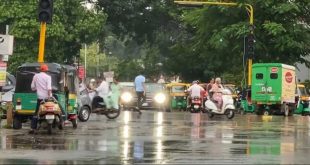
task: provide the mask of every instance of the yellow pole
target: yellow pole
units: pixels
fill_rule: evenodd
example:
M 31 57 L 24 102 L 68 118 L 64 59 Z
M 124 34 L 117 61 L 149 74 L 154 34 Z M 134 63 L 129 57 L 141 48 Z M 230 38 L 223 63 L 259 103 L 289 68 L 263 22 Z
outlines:
M 251 25 L 250 33 L 253 34 L 254 16 L 254 11 L 252 6 L 248 4 L 246 4 L 246 8 L 247 10 L 250 14 L 250 27 Z M 248 62 L 248 86 L 250 87 L 252 84 L 252 67 L 253 61 L 252 57 L 249 57 Z
M 43 63 L 44 61 L 44 57 L 45 41 L 46 26 L 46 22 L 41 22 L 40 38 L 39 47 L 38 61 L 39 63 Z

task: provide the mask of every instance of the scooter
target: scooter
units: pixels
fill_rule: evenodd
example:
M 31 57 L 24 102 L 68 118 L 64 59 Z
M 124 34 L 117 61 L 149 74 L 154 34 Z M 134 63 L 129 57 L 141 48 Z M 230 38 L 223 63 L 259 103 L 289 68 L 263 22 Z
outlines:
M 191 103 L 189 104 L 191 104 L 189 108 L 189 111 L 192 113 L 197 113 L 203 110 L 202 103 L 202 101 L 200 97 L 195 97 L 191 99 Z
M 205 103 L 206 112 L 207 112 L 209 117 L 212 118 L 216 115 L 227 115 L 225 116 L 229 119 L 231 119 L 234 117 L 235 113 L 234 111 L 235 111 L 234 101 L 232 97 L 227 89 L 225 89 L 224 88 L 222 97 L 223 103 L 222 107 L 219 109 L 214 101 L 209 98 Z
M 97 113 L 99 115 L 104 115 L 108 118 L 110 119 L 114 119 L 118 117 L 120 114 L 120 109 L 108 109 L 106 108 L 106 104 L 103 99 L 103 98 L 99 96 L 95 96 L 93 99 L 92 104 L 92 112 Z M 112 101 L 111 97 L 108 97 L 108 101 Z
M 52 133 L 52 128 L 56 127 L 57 125 L 60 130 L 62 130 L 64 127 L 64 121 L 62 118 L 62 113 L 57 101 L 54 97 L 53 97 L 46 99 L 41 102 L 38 114 L 38 128 L 39 130 L 42 126 L 45 130 L 46 128 L 49 135 L 50 134 Z

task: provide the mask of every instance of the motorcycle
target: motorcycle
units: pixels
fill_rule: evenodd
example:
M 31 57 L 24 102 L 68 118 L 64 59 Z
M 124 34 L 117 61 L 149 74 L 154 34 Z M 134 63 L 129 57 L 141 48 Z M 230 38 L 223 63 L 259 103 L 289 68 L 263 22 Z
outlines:
M 92 104 L 92 111 L 93 113 L 97 113 L 99 115 L 104 115 L 108 118 L 110 119 L 114 119 L 118 117 L 120 114 L 120 108 L 116 109 L 108 109 L 106 108 L 106 104 L 103 99 L 103 98 L 99 96 L 95 96 L 93 99 Z M 107 101 L 111 101 L 112 103 L 112 98 L 109 96 L 107 100 Z
M 209 98 L 205 103 L 206 112 L 207 112 L 209 117 L 212 118 L 216 115 L 227 115 L 225 116 L 229 119 L 231 119 L 234 117 L 235 113 L 234 111 L 235 111 L 234 101 L 232 97 L 227 89 L 224 89 L 222 93 L 223 93 L 222 97 L 223 103 L 221 107 L 219 109 L 217 106 L 215 102 Z
M 191 99 L 190 108 L 189 106 L 189 111 L 192 113 L 197 113 L 203 110 L 203 106 L 202 101 L 200 97 L 195 97 Z
M 62 118 L 62 113 L 57 101 L 54 97 L 52 97 L 42 101 L 39 108 L 38 117 L 38 128 L 39 130 L 42 126 L 45 130 L 46 128 L 49 135 L 50 134 L 52 133 L 52 128 L 55 128 L 57 125 L 60 130 L 62 130 L 64 127 L 64 121 Z

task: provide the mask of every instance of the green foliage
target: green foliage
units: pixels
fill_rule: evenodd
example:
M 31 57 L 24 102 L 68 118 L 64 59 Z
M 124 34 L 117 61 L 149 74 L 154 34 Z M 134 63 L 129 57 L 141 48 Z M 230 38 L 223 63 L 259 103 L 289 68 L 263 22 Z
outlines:
M 98 35 L 102 33 L 105 21 L 106 15 L 101 12 L 96 12 L 92 10 L 86 10 L 81 4 L 84 0 L 77 0 L 73 1 L 67 0 L 62 1 L 54 1 L 54 7 L 53 24 L 47 24 L 45 54 L 45 62 L 72 63 L 75 55 L 76 57 L 78 55 L 82 43 L 89 43 L 98 40 Z M 18 66 L 25 62 L 36 62 L 38 55 L 38 51 L 40 28 L 40 24 L 37 20 L 37 10 L 38 0 L 32 0 L 22 1 L 20 0 L 2 0 L 0 4 L 0 32 L 4 33 L 5 25 L 10 25 L 10 34 L 15 36 L 15 41 L 14 55 L 9 60 L 9 71 L 14 72 Z
M 236 0 L 241 5 L 235 6 L 206 6 L 202 8 L 196 8 L 189 9 L 178 6 L 171 0 L 156 1 L 152 0 L 101 0 L 93 1 L 94 9 L 87 10 L 81 5 L 85 0 L 65 1 L 55 1 L 53 24 L 47 26 L 47 34 L 45 60 L 51 62 L 61 62 L 66 61 L 70 63 L 76 56 L 80 56 L 83 63 L 84 52 L 81 45 L 85 43 L 89 44 L 88 70 L 89 76 L 95 76 L 99 73 L 110 70 L 116 71 L 121 80 L 132 80 L 139 70 L 143 67 L 148 77 L 156 77 L 161 74 L 170 75 L 180 75 L 186 82 L 195 79 L 206 81 L 213 77 L 221 76 L 232 82 L 244 81 L 245 62 L 243 57 L 244 45 L 244 38 L 249 32 L 249 19 L 245 4 L 250 3 L 254 9 L 254 18 L 255 52 L 254 63 L 261 62 L 280 62 L 293 65 L 297 62 L 304 63 L 310 67 L 310 62 L 304 59 L 310 52 L 310 46 L 309 42 L 310 36 L 310 0 L 291 1 L 283 0 L 259 0 L 255 1 L 245 0 Z M 36 61 L 38 52 L 39 24 L 36 20 L 37 14 L 37 0 L 22 1 L 18 0 L 2 0 L 0 6 L 0 32 L 3 32 L 6 24 L 10 25 L 10 34 L 15 35 L 15 48 L 14 53 L 9 62 L 11 71 L 24 62 Z

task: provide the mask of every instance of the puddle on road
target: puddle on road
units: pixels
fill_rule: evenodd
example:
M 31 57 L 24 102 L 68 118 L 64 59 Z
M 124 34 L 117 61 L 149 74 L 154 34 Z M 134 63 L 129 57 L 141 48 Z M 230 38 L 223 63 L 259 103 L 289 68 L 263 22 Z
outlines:
M 214 163 L 218 162 L 249 163 L 277 163 L 286 162 L 290 163 L 307 161 L 302 158 L 307 156 L 310 151 L 310 125 L 308 119 L 300 117 L 287 118 L 279 117 L 265 118 L 252 115 L 238 116 L 233 120 L 228 120 L 224 118 L 210 119 L 205 114 L 171 113 L 158 113 L 150 112 L 144 113 L 141 118 L 130 112 L 124 112 L 117 121 L 109 122 L 106 125 L 101 123 L 98 117 L 88 123 L 80 123 L 79 128 L 75 130 L 68 128 L 62 131 L 56 132 L 50 136 L 46 134 L 32 135 L 18 133 L 18 131 L 27 132 L 24 130 L 1 130 L 0 157 L 0 163 L 7 163 L 23 161 L 30 164 L 43 164 L 47 163 L 60 164 L 96 163 L 100 164 L 107 163 L 125 164 L 140 163 L 190 163 L 190 160 L 199 163 L 203 163 L 207 162 Z M 47 159 L 42 157 L 49 155 Z

